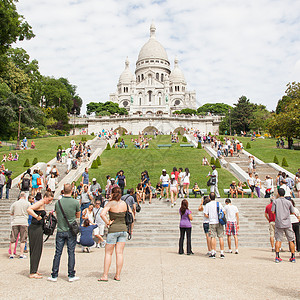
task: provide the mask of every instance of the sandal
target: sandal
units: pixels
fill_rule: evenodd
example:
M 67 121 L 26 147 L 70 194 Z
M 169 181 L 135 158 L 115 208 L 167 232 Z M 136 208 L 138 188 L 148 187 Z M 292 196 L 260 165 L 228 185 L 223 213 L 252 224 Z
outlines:
M 101 278 L 97 280 L 100 282 L 108 282 L 108 279 L 103 279 Z
M 114 279 L 116 281 L 120 281 L 120 277 L 118 280 L 115 276 Z
M 28 276 L 30 277 L 28 278 L 33 279 L 41 279 L 44 278 L 36 273 Z

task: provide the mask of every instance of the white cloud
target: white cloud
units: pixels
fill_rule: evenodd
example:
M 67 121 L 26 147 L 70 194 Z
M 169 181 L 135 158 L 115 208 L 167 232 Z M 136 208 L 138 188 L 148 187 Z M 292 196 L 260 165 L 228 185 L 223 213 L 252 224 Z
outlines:
M 223 101 L 233 105 L 241 95 L 246 95 L 252 102 L 263 103 L 270 109 L 274 109 L 278 100 L 284 93 L 286 84 L 290 81 L 300 81 L 300 2 L 291 0 L 282 1 L 276 0 L 257 0 L 249 1 L 227 0 L 192 0 L 183 2 L 179 0 L 154 1 L 148 0 L 143 1 L 137 0 L 124 1 L 112 0 L 62 0 L 45 1 L 37 0 L 24 1 L 17 3 L 18 10 L 32 26 L 36 37 L 32 40 L 19 43 L 18 46 L 25 48 L 31 57 L 38 60 L 41 74 L 58 77 L 66 77 L 78 87 L 77 91 L 84 101 L 84 105 L 91 101 L 107 101 L 110 93 L 115 91 L 119 77 L 124 68 L 125 57 L 129 57 L 133 73 L 140 48 L 147 42 L 149 35 L 149 27 L 153 19 L 157 28 L 157 38 L 166 49 L 171 63 L 177 54 L 190 90 L 196 90 L 198 103 Z

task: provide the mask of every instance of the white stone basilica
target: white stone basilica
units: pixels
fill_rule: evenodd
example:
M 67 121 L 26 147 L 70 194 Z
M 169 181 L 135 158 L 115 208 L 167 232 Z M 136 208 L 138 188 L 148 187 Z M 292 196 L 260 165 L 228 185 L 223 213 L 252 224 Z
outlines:
M 110 95 L 110 100 L 127 109 L 130 115 L 171 115 L 173 111 L 188 108 L 196 109 L 196 95 L 195 91 L 187 91 L 186 88 L 187 85 L 183 74 L 179 67 L 177 57 L 174 61 L 174 68 L 171 72 L 170 63 L 165 49 L 157 40 L 155 36 L 156 27 L 152 24 L 150 27 L 150 38 L 146 44 L 140 50 L 136 64 L 135 77 L 130 71 L 128 58 L 125 63 L 125 69 L 120 76 L 116 93 Z

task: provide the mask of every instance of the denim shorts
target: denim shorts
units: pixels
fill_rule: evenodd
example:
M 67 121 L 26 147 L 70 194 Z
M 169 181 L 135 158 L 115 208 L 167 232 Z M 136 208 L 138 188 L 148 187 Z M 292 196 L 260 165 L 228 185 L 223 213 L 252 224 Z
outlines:
M 127 232 L 123 231 L 122 232 L 108 233 L 106 241 L 107 244 L 115 244 L 119 242 L 126 242 L 127 234 Z
M 205 234 L 209 233 L 209 223 L 203 223 L 203 227 L 204 231 Z

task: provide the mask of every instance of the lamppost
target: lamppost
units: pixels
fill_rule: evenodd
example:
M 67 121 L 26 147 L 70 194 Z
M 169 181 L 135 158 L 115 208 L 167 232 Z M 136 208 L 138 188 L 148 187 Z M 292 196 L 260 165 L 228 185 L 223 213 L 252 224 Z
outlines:
M 73 126 L 73 135 L 75 135 L 75 119 L 76 113 L 76 109 L 75 107 L 73 114 L 74 112 Z
M 19 117 L 18 132 L 17 141 L 16 150 L 20 150 L 20 129 L 21 117 L 21 113 L 23 109 L 24 108 L 20 105 L 18 109 L 19 113 Z
M 230 137 L 232 135 L 231 128 L 231 109 L 228 110 L 229 114 L 229 119 L 230 133 Z

